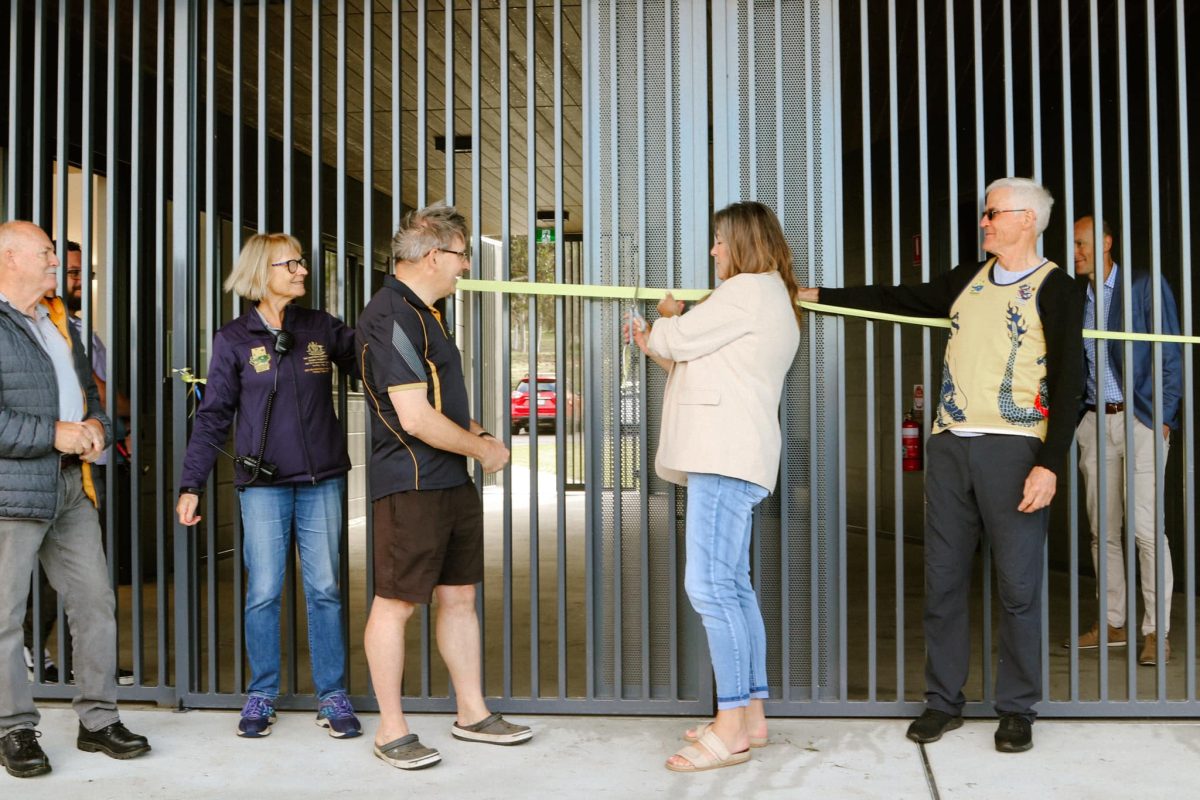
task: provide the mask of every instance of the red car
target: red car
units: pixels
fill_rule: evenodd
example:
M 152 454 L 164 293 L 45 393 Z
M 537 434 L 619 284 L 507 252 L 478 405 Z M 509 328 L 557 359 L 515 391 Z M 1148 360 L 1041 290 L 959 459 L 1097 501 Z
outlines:
M 558 401 L 557 383 L 555 376 L 538 375 L 537 380 L 536 419 L 540 430 L 553 430 L 555 425 Z M 519 383 L 511 395 L 510 403 L 511 409 L 511 430 L 514 435 L 530 428 L 529 376 L 525 376 Z

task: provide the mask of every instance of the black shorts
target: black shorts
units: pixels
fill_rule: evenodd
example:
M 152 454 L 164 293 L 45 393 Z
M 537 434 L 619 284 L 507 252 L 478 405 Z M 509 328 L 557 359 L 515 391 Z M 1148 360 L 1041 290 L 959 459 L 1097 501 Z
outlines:
M 391 494 L 374 501 L 374 570 L 375 594 L 381 597 L 429 604 L 435 585 L 472 585 L 482 581 L 484 573 L 482 504 L 473 482 L 469 482 L 450 489 L 404 491 Z

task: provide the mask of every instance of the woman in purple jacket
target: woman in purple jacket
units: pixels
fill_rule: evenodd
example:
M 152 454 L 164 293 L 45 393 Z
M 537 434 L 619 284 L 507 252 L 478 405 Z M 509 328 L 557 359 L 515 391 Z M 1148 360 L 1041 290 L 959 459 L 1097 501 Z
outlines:
M 338 580 L 338 563 L 347 473 L 350 467 L 344 431 L 333 410 L 332 365 L 357 376 L 353 330 L 331 314 L 291 304 L 305 294 L 306 262 L 294 237 L 284 234 L 258 234 L 248 239 L 224 287 L 251 302 L 247 311 L 215 334 L 206 386 L 184 459 L 177 513 L 181 525 L 196 525 L 200 495 L 235 419 L 235 483 L 239 493 L 247 584 L 245 603 L 245 644 L 252 673 L 237 733 L 248 738 L 267 736 L 275 719 L 274 704 L 279 691 L 280 609 L 286 561 L 294 530 L 302 568 L 313 679 L 319 701 L 317 722 L 336 738 L 358 737 L 362 730 L 346 695 L 344 636 Z

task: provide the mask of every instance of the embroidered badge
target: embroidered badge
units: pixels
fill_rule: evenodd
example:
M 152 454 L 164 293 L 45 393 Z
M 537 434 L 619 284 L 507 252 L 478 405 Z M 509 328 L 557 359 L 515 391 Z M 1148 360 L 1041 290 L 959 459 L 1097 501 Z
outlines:
M 265 346 L 259 346 L 251 349 L 249 361 L 250 365 L 253 366 L 257 373 L 261 373 L 270 369 L 271 357 Z
M 1033 297 L 1033 288 L 1028 284 L 1021 284 L 1017 289 L 1018 302 L 1023 304 Z
M 330 371 L 330 365 L 328 356 L 324 346 L 317 342 L 309 342 L 306 348 L 306 352 L 304 360 L 305 372 L 317 374 L 322 373 L 326 373 Z
M 969 290 L 971 294 L 976 295 L 981 293 L 984 288 L 984 284 L 981 282 L 971 285 Z

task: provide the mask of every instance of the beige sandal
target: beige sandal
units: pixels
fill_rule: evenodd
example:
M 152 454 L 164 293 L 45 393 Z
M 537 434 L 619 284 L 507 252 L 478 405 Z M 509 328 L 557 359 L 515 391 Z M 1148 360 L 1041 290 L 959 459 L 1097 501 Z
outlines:
M 765 737 L 749 736 L 749 746 L 754 749 L 765 747 L 769 744 L 769 737 Z M 683 736 L 683 740 L 694 744 L 699 740 L 698 737 L 691 736 L 686 730 Z M 711 721 L 699 728 L 699 732 L 700 736 L 712 727 Z
M 737 765 L 747 762 L 750 758 L 749 749 L 736 753 L 731 753 L 722 740 L 712 731 L 706 729 L 695 744 L 688 745 L 678 751 L 675 755 L 685 759 L 691 764 L 686 767 L 674 765 L 668 761 L 665 765 L 667 769 L 677 772 L 697 772 Z

